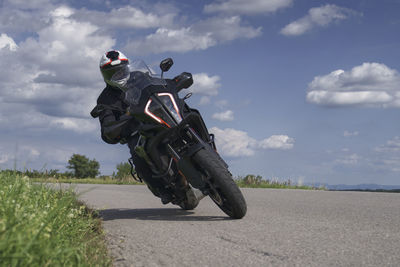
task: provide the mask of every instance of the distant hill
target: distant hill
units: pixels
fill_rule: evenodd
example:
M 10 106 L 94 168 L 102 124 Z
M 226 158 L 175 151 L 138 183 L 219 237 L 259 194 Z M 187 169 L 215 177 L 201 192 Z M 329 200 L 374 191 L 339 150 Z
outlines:
M 328 185 L 328 189 L 333 190 L 397 190 L 395 189 L 400 190 L 400 185 L 384 185 L 372 184 L 368 184 L 348 185 L 340 184 L 338 185 Z
M 316 184 L 307 184 L 308 186 L 319 187 L 324 187 L 328 189 L 329 190 L 345 190 L 366 191 L 393 191 L 400 192 L 400 185 L 389 185 L 369 184 L 365 184 L 351 185 L 341 184 L 333 185 L 318 183 Z

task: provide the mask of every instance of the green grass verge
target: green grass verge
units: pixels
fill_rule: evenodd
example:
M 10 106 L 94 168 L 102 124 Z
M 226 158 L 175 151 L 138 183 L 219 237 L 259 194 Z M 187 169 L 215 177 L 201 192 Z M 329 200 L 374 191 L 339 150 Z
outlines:
M 265 180 L 257 180 L 245 178 L 239 178 L 235 180 L 239 187 L 246 188 L 264 188 L 287 189 L 296 189 L 313 190 L 317 189 L 320 190 L 324 190 L 324 188 L 317 188 L 309 186 L 299 185 L 293 185 L 288 182 L 280 182 Z M 30 178 L 30 180 L 34 182 L 47 183 L 69 183 L 92 184 L 118 184 L 133 185 L 144 184 L 136 181 L 130 178 L 122 179 L 122 180 L 106 178 L 106 179 L 95 178 L 75 179 L 77 178 L 66 179 L 44 178 Z
M 111 260 L 108 255 L 101 227 L 101 221 L 97 218 L 96 214 L 77 201 L 76 195 L 70 190 L 65 191 L 53 190 L 43 185 L 31 183 L 30 179 L 17 175 L 10 175 L 0 174 L 0 266 L 111 266 Z
M 52 178 L 31 178 L 29 179 L 33 182 L 44 183 L 68 183 L 89 184 L 128 184 L 132 185 L 139 184 L 143 184 L 136 181 L 132 179 L 122 179 L 120 179 L 122 180 L 106 178 L 108 179 L 96 178 L 85 178 L 81 179 L 73 178 L 68 179 L 64 178 L 60 179 Z
M 271 183 L 265 182 L 250 184 L 243 181 L 236 181 L 239 187 L 246 188 L 266 188 L 285 189 L 297 189 L 312 190 L 319 189 L 321 188 L 316 188 L 308 186 L 290 185 L 289 185 L 282 183 Z

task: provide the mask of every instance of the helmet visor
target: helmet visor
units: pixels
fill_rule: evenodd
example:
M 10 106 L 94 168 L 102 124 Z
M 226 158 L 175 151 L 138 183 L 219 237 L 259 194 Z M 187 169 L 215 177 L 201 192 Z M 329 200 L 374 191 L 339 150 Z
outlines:
M 110 77 L 110 82 L 117 85 L 122 86 L 124 86 L 128 80 L 130 76 L 130 74 L 129 65 L 124 65 L 122 68 L 113 74 L 111 78 Z

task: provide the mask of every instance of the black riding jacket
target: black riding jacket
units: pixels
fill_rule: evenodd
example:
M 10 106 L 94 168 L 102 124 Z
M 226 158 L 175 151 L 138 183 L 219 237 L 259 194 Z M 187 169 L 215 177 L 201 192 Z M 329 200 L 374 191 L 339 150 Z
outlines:
M 110 144 L 116 144 L 122 140 L 126 140 L 131 134 L 137 130 L 139 123 L 131 116 L 126 114 L 126 110 L 128 106 L 124 101 L 125 93 L 117 88 L 107 85 L 100 95 L 97 100 L 97 106 L 92 110 L 91 114 L 94 118 L 98 117 L 101 125 L 101 136 L 104 141 Z

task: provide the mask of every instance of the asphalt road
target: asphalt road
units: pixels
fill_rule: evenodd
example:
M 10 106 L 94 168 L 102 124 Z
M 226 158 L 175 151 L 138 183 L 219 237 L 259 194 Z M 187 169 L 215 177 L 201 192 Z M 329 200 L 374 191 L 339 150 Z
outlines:
M 184 211 L 172 204 L 164 205 L 143 186 L 115 185 L 77 185 L 76 190 L 82 193 L 80 197 L 90 206 L 99 209 L 104 221 L 104 225 L 110 250 L 115 260 L 115 266 L 400 266 L 400 194 L 390 193 L 313 191 L 300 190 L 242 189 L 248 205 L 248 214 L 242 220 L 231 220 L 208 198 L 203 199 L 195 211 Z

